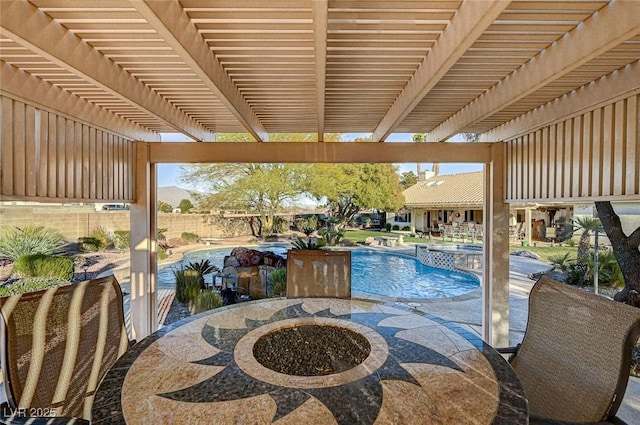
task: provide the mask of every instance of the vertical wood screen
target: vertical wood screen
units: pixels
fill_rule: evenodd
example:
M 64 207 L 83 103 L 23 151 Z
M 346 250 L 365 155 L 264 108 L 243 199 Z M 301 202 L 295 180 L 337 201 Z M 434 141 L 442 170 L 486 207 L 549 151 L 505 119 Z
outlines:
M 0 106 L 1 121 L 0 126 L 0 193 L 3 197 L 38 200 L 49 199 L 74 201 L 96 201 L 100 200 L 129 201 L 133 200 L 133 184 L 131 176 L 134 162 L 134 151 L 132 141 L 108 132 L 7 97 L 2 96 Z
M 564 200 L 583 198 L 639 199 L 640 191 L 640 96 L 636 95 L 543 128 L 506 142 L 506 184 L 508 201 Z

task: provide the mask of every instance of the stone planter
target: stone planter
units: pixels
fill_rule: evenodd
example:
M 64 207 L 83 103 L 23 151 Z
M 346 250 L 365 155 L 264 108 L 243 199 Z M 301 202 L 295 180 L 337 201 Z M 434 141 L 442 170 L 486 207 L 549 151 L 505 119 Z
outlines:
M 317 250 L 289 250 L 287 256 L 287 297 L 328 297 L 351 298 L 351 251 Z

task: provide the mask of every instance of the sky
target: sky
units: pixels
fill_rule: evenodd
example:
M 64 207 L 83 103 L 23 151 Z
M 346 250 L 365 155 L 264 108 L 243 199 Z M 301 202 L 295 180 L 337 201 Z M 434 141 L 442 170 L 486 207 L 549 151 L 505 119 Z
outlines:
M 187 189 L 198 189 L 180 181 L 180 164 L 158 164 L 158 187 L 175 186 Z M 480 163 L 476 164 L 440 163 L 440 175 L 454 174 L 466 172 L 479 171 L 483 170 L 483 164 Z M 182 141 L 190 141 L 187 137 L 181 134 L 173 133 L 164 133 L 161 135 L 163 142 Z M 412 134 L 400 133 L 390 134 L 387 142 L 407 141 L 411 140 Z M 396 164 L 399 168 L 401 173 L 411 171 L 416 174 L 417 168 L 417 164 L 413 163 L 404 163 L 402 164 Z M 358 137 L 365 137 L 369 134 L 350 133 L 342 136 L 346 140 L 352 140 Z M 422 171 L 431 171 L 432 163 L 423 163 L 421 166 Z

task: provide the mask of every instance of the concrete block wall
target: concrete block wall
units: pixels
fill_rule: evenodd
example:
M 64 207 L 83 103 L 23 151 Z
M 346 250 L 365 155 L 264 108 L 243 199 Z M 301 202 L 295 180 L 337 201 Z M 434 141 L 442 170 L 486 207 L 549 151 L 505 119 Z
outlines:
M 49 227 L 57 230 L 69 242 L 77 241 L 81 237 L 87 236 L 93 229 L 102 228 L 108 231 L 129 230 L 130 226 L 130 217 L 128 211 L 95 211 L 92 206 L 74 206 L 70 207 L 56 206 L 0 206 L 0 227 L 9 226 L 23 227 L 29 225 Z M 251 231 L 247 223 L 239 218 L 225 218 L 214 215 L 198 214 L 176 214 L 158 213 L 158 227 L 168 229 L 165 233 L 167 239 L 178 238 L 185 232 L 194 233 L 201 237 L 210 237 L 219 238 L 250 235 Z

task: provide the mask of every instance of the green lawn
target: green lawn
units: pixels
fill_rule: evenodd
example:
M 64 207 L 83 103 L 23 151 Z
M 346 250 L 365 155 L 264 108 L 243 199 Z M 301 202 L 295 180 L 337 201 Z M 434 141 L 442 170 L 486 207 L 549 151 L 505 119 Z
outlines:
M 561 257 L 565 255 L 565 253 L 569 252 L 569 258 L 577 258 L 577 246 L 572 247 L 566 246 L 555 246 L 533 246 L 527 247 L 515 246 L 511 246 L 510 251 L 511 252 L 522 250 L 525 250 L 533 252 L 540 256 L 541 261 L 551 263 L 553 258 Z
M 527 250 L 535 253 L 540 256 L 541 261 L 551 263 L 553 258 L 557 257 L 561 257 L 568 252 L 570 258 L 576 258 L 577 254 L 577 246 L 572 247 L 568 246 L 537 246 L 523 247 L 520 245 L 511 245 L 510 252 L 522 250 Z M 347 230 L 343 237 L 353 243 L 363 244 L 366 238 L 369 237 L 394 236 L 394 232 L 388 233 L 384 231 L 366 230 Z M 424 238 L 405 237 L 404 238 L 405 243 L 440 244 L 459 244 L 459 241 L 454 243 L 450 242 L 443 242 L 441 238 L 433 237 L 431 240 Z
M 358 243 L 362 244 L 367 237 L 399 236 L 391 232 L 389 233 L 385 231 L 367 230 L 347 230 L 345 233 L 344 238 L 354 243 Z M 405 236 L 403 240 L 407 243 L 426 243 L 429 241 L 427 239 L 423 239 Z M 439 242 L 442 243 L 441 239 Z

